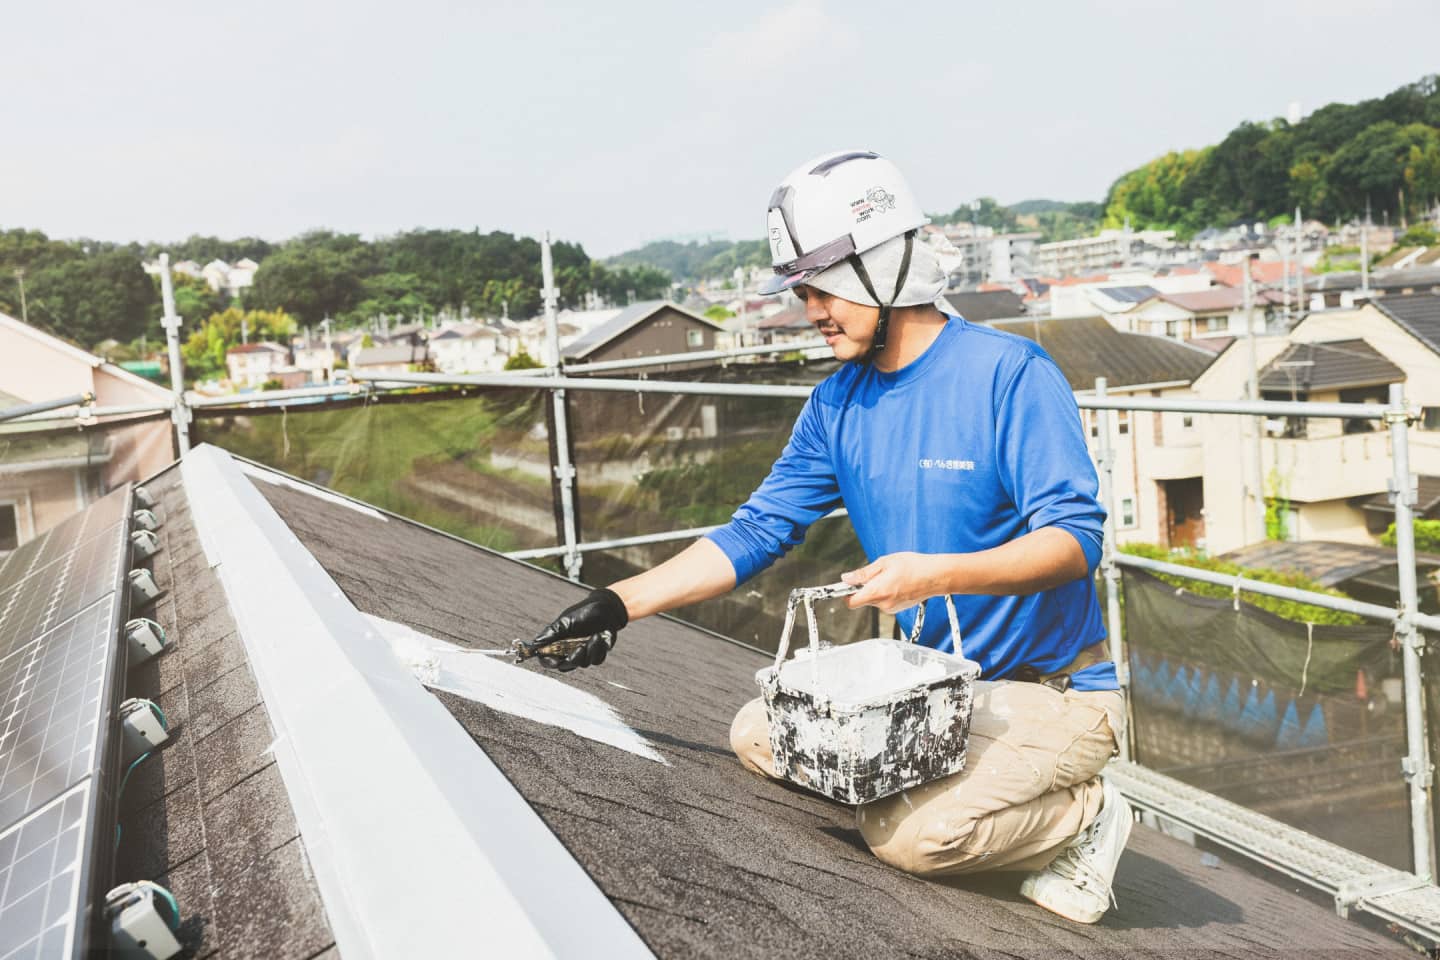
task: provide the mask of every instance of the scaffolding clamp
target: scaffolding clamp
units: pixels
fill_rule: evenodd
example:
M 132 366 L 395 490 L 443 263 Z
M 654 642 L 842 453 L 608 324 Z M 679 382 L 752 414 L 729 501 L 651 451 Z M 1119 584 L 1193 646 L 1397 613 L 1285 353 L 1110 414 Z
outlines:
M 1411 473 L 1407 479 L 1406 488 L 1403 493 L 1404 498 L 1401 502 L 1396 481 L 1393 476 L 1387 479 L 1387 500 L 1392 505 L 1402 502 L 1412 507 L 1418 505 L 1418 477 Z
M 1435 769 L 1434 764 L 1426 757 L 1422 755 L 1421 757 L 1406 756 L 1401 759 L 1402 779 L 1412 784 L 1419 780 L 1421 787 L 1428 787 L 1433 780 Z
M 1402 424 L 1408 427 L 1421 420 L 1421 408 L 1417 406 L 1408 406 L 1401 409 L 1388 409 L 1383 416 L 1384 421 L 1387 425 Z

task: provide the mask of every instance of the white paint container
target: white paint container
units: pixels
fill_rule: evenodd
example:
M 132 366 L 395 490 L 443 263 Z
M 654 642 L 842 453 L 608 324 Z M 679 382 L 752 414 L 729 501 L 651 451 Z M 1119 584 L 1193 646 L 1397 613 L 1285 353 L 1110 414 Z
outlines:
M 974 683 L 981 671 L 978 663 L 915 643 L 923 627 L 924 604 L 918 610 L 910 644 L 881 638 L 820 650 L 812 601 L 856 592 L 857 587 L 838 584 L 792 591 L 776 662 L 755 675 L 765 700 L 775 771 L 788 780 L 850 805 L 866 803 L 960 771 L 964 767 Z M 784 662 L 798 606 L 805 608 L 810 636 L 809 654 Z M 955 651 L 962 651 L 958 620 L 950 596 L 944 597 Z

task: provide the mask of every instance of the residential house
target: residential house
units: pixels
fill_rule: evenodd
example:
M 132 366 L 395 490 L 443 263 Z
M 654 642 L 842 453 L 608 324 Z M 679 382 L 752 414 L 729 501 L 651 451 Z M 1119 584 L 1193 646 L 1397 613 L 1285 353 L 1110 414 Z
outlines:
M 304 372 L 307 382 L 321 384 L 328 383 L 332 378 L 338 356 L 332 345 L 307 338 L 302 338 L 294 343 L 292 347 L 295 368 Z
M 1243 288 L 1216 286 L 1207 289 L 1176 293 L 1157 293 L 1121 314 L 1106 314 L 1112 322 L 1123 321 L 1127 330 L 1185 340 L 1244 335 L 1246 331 L 1246 308 Z M 1284 295 L 1278 290 L 1264 289 L 1253 292 L 1253 316 L 1257 332 L 1266 330 L 1284 302 Z
M 562 357 L 565 363 L 578 365 L 583 363 L 712 350 L 716 348 L 716 336 L 726 329 L 719 324 L 673 303 L 656 300 L 632 304 L 609 321 L 562 347 Z
M 430 355 L 437 370 L 444 373 L 462 373 L 493 371 L 503 368 L 504 357 L 498 350 L 499 333 L 483 324 L 465 322 L 450 325 L 431 335 L 428 342 Z
M 1374 422 L 1311 418 L 1266 421 L 1257 443 L 1254 417 L 1207 417 L 1205 423 L 1206 505 L 1213 530 L 1210 550 L 1224 553 L 1264 538 L 1256 498 L 1248 491 L 1258 486 L 1284 536 L 1292 539 L 1374 543 L 1374 533 L 1384 527 L 1387 503 L 1381 505 L 1393 471 L 1388 434 Z M 1424 478 L 1440 477 L 1440 295 L 1390 296 L 1349 309 L 1310 313 L 1288 335 L 1255 339 L 1263 397 L 1331 402 L 1383 402 L 1392 383 L 1404 383 L 1408 401 L 1422 408 L 1421 420 L 1410 433 L 1410 470 Z M 1195 384 L 1196 393 L 1209 399 L 1233 400 L 1243 398 L 1250 373 L 1248 349 L 1230 346 Z
M 238 345 L 228 349 L 225 357 L 229 380 L 238 387 L 258 387 L 274 377 L 278 371 L 291 366 L 289 350 L 283 345 L 267 341 Z
M 375 374 L 412 372 L 430 367 L 430 360 L 427 345 L 399 342 L 364 348 L 351 347 L 349 365 L 351 371 Z
M 0 424 L 0 552 L 10 550 L 44 532 L 118 485 L 140 479 L 162 468 L 175 455 L 169 417 L 162 415 L 120 427 L 78 431 L 70 421 Z M 0 408 L 91 393 L 98 407 L 170 403 L 170 391 L 9 316 L 0 314 Z
M 1105 315 L 1119 330 L 1132 332 L 1128 319 L 1122 316 L 1153 297 L 1163 294 L 1202 291 L 1212 286 L 1210 275 L 1200 272 L 1159 272 L 1147 270 L 1124 270 L 1088 277 L 1060 280 L 1049 287 L 1049 314 L 1055 318 Z
M 1203 484 L 1206 471 L 1197 419 L 1187 414 L 1119 411 L 1112 413 L 1117 541 L 1148 541 L 1167 546 L 1206 546 L 1207 530 Z M 1037 341 L 1055 361 L 1078 396 L 1094 395 L 1096 377 L 1106 377 L 1109 395 L 1193 399 L 1191 385 L 1215 359 L 1215 353 L 1162 337 L 1122 332 L 1101 317 L 1055 319 L 1038 317 L 993 322 L 988 326 Z M 1099 421 L 1095 411 L 1081 411 L 1092 452 L 1098 453 Z

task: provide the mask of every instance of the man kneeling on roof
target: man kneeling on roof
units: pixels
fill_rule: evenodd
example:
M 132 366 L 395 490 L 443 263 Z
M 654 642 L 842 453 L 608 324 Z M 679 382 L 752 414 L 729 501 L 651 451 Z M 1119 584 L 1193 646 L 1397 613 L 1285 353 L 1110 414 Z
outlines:
M 1021 894 L 1070 920 L 1095 923 L 1112 903 L 1112 877 L 1134 820 L 1128 804 L 1100 773 L 1116 748 L 1124 710 L 1113 663 L 1108 659 L 1093 574 L 1101 553 L 1103 511 L 1072 391 L 1058 368 L 1037 344 L 945 313 L 946 273 L 916 231 L 928 221 L 896 166 L 871 152 L 849 151 L 819 157 L 790 174 L 771 197 L 767 223 L 775 275 L 763 292 L 792 289 L 837 359 L 848 362 L 814 389 L 770 475 L 727 523 L 656 568 L 594 592 L 564 612 L 529 645 L 533 649 L 559 639 L 590 639 L 566 658 L 544 658 L 562 671 L 601 663 L 628 621 L 727 593 L 800 543 L 808 526 L 843 503 L 870 563 L 842 577 L 860 588 L 847 603 L 892 612 L 908 634 L 919 603 L 950 593 L 958 612 L 965 656 L 980 663 L 964 771 L 856 808 L 859 832 L 879 859 L 918 876 L 951 876 L 990 870 L 1026 871 Z M 730 738 L 743 766 L 775 777 L 764 704 L 757 698 L 738 711 Z M 952 641 L 941 599 L 932 600 L 919 642 L 951 653 Z

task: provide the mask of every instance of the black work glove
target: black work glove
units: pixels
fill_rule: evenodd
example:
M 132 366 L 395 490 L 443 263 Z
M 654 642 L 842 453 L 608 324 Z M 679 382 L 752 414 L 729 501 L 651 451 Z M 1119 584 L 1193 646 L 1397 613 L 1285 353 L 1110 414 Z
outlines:
M 601 664 L 615 644 L 618 632 L 628 623 L 628 612 L 621 598 L 607 587 L 594 590 L 584 599 L 566 609 L 531 641 L 523 645 L 529 655 L 535 656 L 547 667 L 566 672 L 579 668 Z M 566 640 L 582 640 L 574 650 L 563 656 L 539 652 L 543 648 Z

